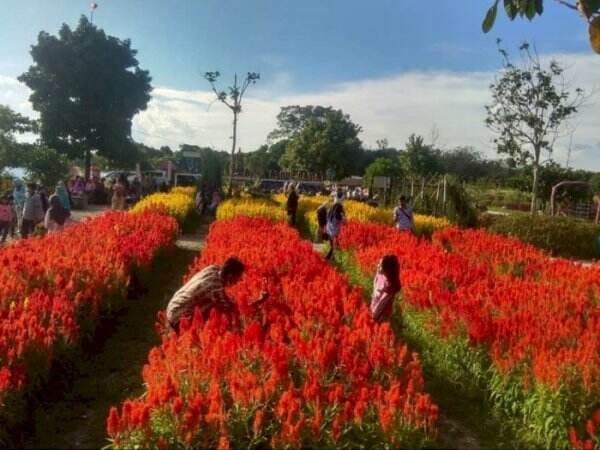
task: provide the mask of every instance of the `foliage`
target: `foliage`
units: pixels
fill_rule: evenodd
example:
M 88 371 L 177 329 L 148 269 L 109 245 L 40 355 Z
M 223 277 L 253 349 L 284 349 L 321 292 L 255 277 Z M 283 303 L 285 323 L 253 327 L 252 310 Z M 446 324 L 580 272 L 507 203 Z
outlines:
M 245 160 L 245 166 L 251 174 L 260 177 L 267 177 L 269 173 L 276 173 L 282 171 L 279 162 L 285 151 L 287 144 L 287 140 L 282 140 L 270 145 L 264 145 L 255 151 L 250 153 L 241 155 Z
M 363 185 L 367 186 L 371 186 L 374 178 L 380 176 L 384 177 L 397 178 L 402 177 L 403 171 L 399 158 L 392 159 L 390 158 L 378 158 L 366 168 L 363 178 Z
M 29 177 L 39 182 L 48 189 L 53 189 L 60 180 L 64 180 L 68 176 L 69 163 L 65 156 L 53 149 L 42 146 L 33 146 L 29 145 L 24 147 L 21 152 L 20 165 L 25 168 Z
M 589 22 L 590 42 L 593 49 L 600 54 L 600 19 L 600 0 L 579 0 L 574 4 L 564 0 L 558 0 L 557 2 L 580 14 Z M 530 21 L 537 15 L 542 15 L 544 10 L 544 0 L 504 0 L 503 3 L 506 14 L 511 21 L 518 16 L 522 18 L 525 17 Z M 485 33 L 489 32 L 493 27 L 497 17 L 498 7 L 501 0 L 496 0 L 488 10 L 482 24 L 482 28 Z
M 446 213 L 450 221 L 462 227 L 474 227 L 477 223 L 477 212 L 471 198 L 461 182 L 457 179 L 452 177 L 448 177 L 446 191 L 447 189 L 447 198 Z
M 546 250 L 554 255 L 579 259 L 592 259 L 597 257 L 595 249 L 596 239 L 600 234 L 600 225 L 564 217 L 511 215 L 494 218 L 489 227 L 490 231 L 516 237 L 537 247 Z
M 456 148 L 440 153 L 440 166 L 443 173 L 456 176 L 465 181 L 471 181 L 481 179 L 497 179 L 507 176 L 507 167 L 500 161 L 487 160 L 483 157 L 482 153 L 471 147 L 456 147 Z
M 174 244 L 177 227 L 174 220 L 152 212 L 139 215 L 113 212 L 44 237 L 22 240 L 1 250 L 0 259 L 2 266 L 0 273 L 0 421 L 3 425 L 0 429 L 0 443 L 5 446 L 9 424 L 15 424 L 21 420 L 14 406 L 23 402 L 23 394 L 37 386 L 47 375 L 51 365 L 63 349 L 74 346 L 80 339 L 93 331 L 102 311 L 109 310 L 123 300 L 131 273 L 140 268 L 147 268 L 159 251 Z
M 151 79 L 147 71 L 140 69 L 135 50 L 131 48 L 131 42 L 107 35 L 82 16 L 76 29 L 72 30 L 67 24 L 63 25 L 57 37 L 42 31 L 38 37 L 38 42 L 32 46 L 31 53 L 34 63 L 19 79 L 33 91 L 30 100 L 35 110 L 40 112 L 40 128 L 42 141 L 48 146 L 73 158 L 86 156 L 88 163 L 91 150 L 96 150 L 99 155 L 118 162 L 130 162 L 135 155 L 130 136 L 133 116 L 146 108 L 150 99 Z
M 434 148 L 430 145 L 426 145 L 422 136 L 412 134 L 409 138 L 401 157 L 403 165 L 411 175 L 427 176 L 440 173 L 442 169 L 440 163 L 440 151 Z
M 600 267 L 583 268 L 561 259 L 552 259 L 542 252 L 517 240 L 479 230 L 463 230 L 448 228 L 434 233 L 432 243 L 414 238 L 406 233 L 394 233 L 386 226 L 351 222 L 341 231 L 340 246 L 353 252 L 356 263 L 366 276 L 372 275 L 382 254 L 393 253 L 402 261 L 403 310 L 421 312 L 424 319 L 418 327 L 426 333 L 433 333 L 435 339 L 422 339 L 425 353 L 442 355 L 440 373 L 450 372 L 448 381 L 483 385 L 494 403 L 514 420 L 518 421 L 527 447 L 565 448 L 569 442 L 569 425 L 579 428 L 598 408 L 597 400 L 600 390 L 600 354 L 595 337 L 599 331 L 597 300 L 600 295 Z M 443 352 L 433 346 L 445 347 Z
M 37 131 L 37 123 L 20 114 L 15 112 L 9 107 L 4 105 L 0 105 L 0 172 L 7 167 L 18 167 L 20 164 L 21 151 L 24 145 L 18 143 L 15 138 L 15 134 L 20 134 Z
M 529 44 L 524 43 L 521 47 L 523 63 L 519 66 L 512 63 L 506 51 L 500 48 L 503 61 L 503 71 L 499 79 L 490 87 L 492 94 L 492 103 L 486 106 L 487 113 L 486 124 L 497 136 L 494 140 L 499 153 L 506 153 L 516 160 L 520 165 L 532 167 L 532 195 L 531 212 L 535 211 L 538 192 L 538 176 L 543 152 L 551 153 L 555 142 L 563 129 L 566 121 L 576 113 L 583 100 L 583 91 L 577 88 L 573 94 L 566 86 L 563 77 L 564 69 L 555 61 L 551 61 L 547 68 L 543 67 L 537 55 L 531 52 Z
M 165 213 L 177 220 L 180 225 L 184 224 L 194 209 L 194 202 L 195 188 L 179 188 L 175 187 L 170 193 L 155 193 L 145 197 L 141 200 L 131 209 L 131 213 L 140 213 L 151 210 Z
M 321 178 L 336 179 L 341 179 L 352 174 L 356 168 L 356 163 L 361 154 L 361 141 L 357 138 L 362 128 L 352 122 L 349 116 L 341 111 L 328 108 L 323 116 L 309 117 L 302 122 L 302 128 L 297 131 L 290 140 L 280 162 L 282 166 L 290 170 L 299 171 L 305 171 L 318 174 Z
M 213 224 L 201 255 L 190 269 L 190 276 L 210 264 L 219 264 L 232 254 L 238 255 L 249 269 L 241 281 L 228 291 L 239 312 L 230 319 L 214 308 L 206 322 L 197 309 L 192 320 L 183 322 L 179 333 L 165 332 L 162 345 L 152 350 L 144 375 L 147 392 L 142 399 L 125 401 L 120 412 L 112 408 L 107 423 L 107 430 L 115 448 L 151 447 L 242 448 L 419 448 L 427 444 L 426 437 L 434 432 L 438 409 L 423 390 L 424 382 L 418 356 L 395 338 L 389 324 L 377 324 L 371 320 L 360 290 L 354 288 L 287 225 L 266 220 L 242 217 Z M 249 304 L 263 288 L 269 292 L 269 298 L 256 313 Z M 324 293 L 334 292 L 323 301 Z

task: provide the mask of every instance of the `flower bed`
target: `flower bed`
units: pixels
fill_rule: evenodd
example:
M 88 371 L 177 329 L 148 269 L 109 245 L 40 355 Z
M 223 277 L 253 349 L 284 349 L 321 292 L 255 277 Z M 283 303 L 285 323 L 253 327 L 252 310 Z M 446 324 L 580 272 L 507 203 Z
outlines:
M 353 253 L 355 262 L 365 275 L 371 275 L 382 253 L 395 253 L 401 261 L 405 311 L 409 330 L 430 355 L 437 355 L 438 369 L 454 381 L 481 385 L 508 416 L 518 419 L 526 441 L 535 446 L 564 447 L 570 443 L 577 448 L 576 429 L 568 433 L 569 426 L 577 425 L 581 434 L 589 433 L 587 445 L 599 444 L 591 416 L 598 418 L 600 406 L 600 266 L 583 268 L 564 260 L 552 260 L 541 251 L 519 241 L 477 230 L 446 229 L 433 234 L 433 244 L 380 225 L 349 223 L 342 232 L 340 245 Z
M 183 321 L 179 335 L 165 332 L 161 346 L 153 349 L 142 375 L 148 390 L 142 398 L 125 401 L 120 410 L 112 407 L 106 426 L 114 448 L 150 447 L 167 448 L 179 447 L 208 448 L 358 447 L 421 447 L 434 432 L 438 409 L 423 390 L 423 379 L 418 356 L 396 340 L 388 324 L 378 325 L 371 320 L 361 293 L 312 250 L 311 244 L 300 240 L 298 233 L 286 225 L 259 218 L 238 217 L 213 224 L 202 254 L 192 266 L 189 276 L 209 264 L 222 263 L 230 254 L 240 257 L 249 268 L 242 280 L 228 292 L 239 306 L 240 316 L 230 322 L 221 312 L 213 310 L 205 323 L 197 312 L 192 321 Z M 266 288 L 271 296 L 257 314 L 247 304 Z
M 135 269 L 148 267 L 158 251 L 174 244 L 177 226 L 173 219 L 151 212 L 132 214 L 113 212 L 70 227 L 62 232 L 39 238 L 30 238 L 0 250 L 0 385 L 0 443 L 5 442 L 10 426 L 21 421 L 22 395 L 46 376 L 53 360 L 60 350 L 74 346 L 82 335 L 93 330 L 101 310 L 108 309 L 116 301 L 122 299 L 127 288 L 130 276 Z
M 237 216 L 260 217 L 278 221 L 286 221 L 286 212 L 276 203 L 268 199 L 258 198 L 235 198 L 229 199 L 221 203 L 217 211 L 217 220 L 231 219 Z
M 132 214 L 151 210 L 163 212 L 175 218 L 181 226 L 183 225 L 190 214 L 194 209 L 194 188 L 185 188 L 177 187 L 168 193 L 155 193 L 143 198 L 131 209 Z

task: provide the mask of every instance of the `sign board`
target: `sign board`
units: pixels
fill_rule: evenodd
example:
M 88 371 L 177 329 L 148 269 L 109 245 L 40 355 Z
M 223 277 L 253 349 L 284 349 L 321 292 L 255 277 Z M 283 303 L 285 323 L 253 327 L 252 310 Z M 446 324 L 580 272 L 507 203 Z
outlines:
M 373 188 L 378 189 L 388 189 L 390 186 L 391 182 L 391 178 L 389 177 L 376 176 L 374 177 L 373 178 Z

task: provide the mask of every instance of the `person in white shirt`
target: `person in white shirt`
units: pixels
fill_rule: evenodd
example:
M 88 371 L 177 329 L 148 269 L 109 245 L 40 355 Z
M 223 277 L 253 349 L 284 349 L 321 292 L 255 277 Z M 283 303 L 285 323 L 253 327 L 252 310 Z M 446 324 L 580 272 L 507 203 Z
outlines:
M 70 220 L 70 211 L 63 207 L 60 198 L 56 193 L 49 197 L 49 207 L 45 215 L 44 222 L 44 226 L 49 233 L 62 230 Z
M 403 194 L 400 198 L 400 204 L 394 210 L 394 221 L 397 228 L 401 231 L 408 231 L 414 234 L 415 233 L 415 229 L 413 211 L 408 205 L 407 199 Z

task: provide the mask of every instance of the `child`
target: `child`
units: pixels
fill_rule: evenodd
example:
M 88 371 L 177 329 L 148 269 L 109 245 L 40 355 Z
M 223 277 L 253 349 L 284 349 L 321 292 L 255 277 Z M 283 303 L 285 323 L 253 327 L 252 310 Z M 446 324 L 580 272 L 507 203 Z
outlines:
M 323 203 L 325 204 L 320 205 L 317 211 L 317 218 L 318 226 L 316 240 L 318 243 L 324 240 L 328 240 L 328 236 L 326 230 L 328 210 L 327 203 Z
M 3 196 L 0 200 L 0 242 L 5 243 L 10 229 L 12 224 L 13 218 L 13 214 L 12 207 L 9 203 L 7 196 Z
M 395 255 L 384 255 L 379 263 L 373 284 L 373 292 L 370 307 L 370 311 L 372 319 L 379 323 L 390 319 L 392 315 L 394 299 L 401 289 L 401 284 L 399 276 L 400 269 L 398 260 Z

